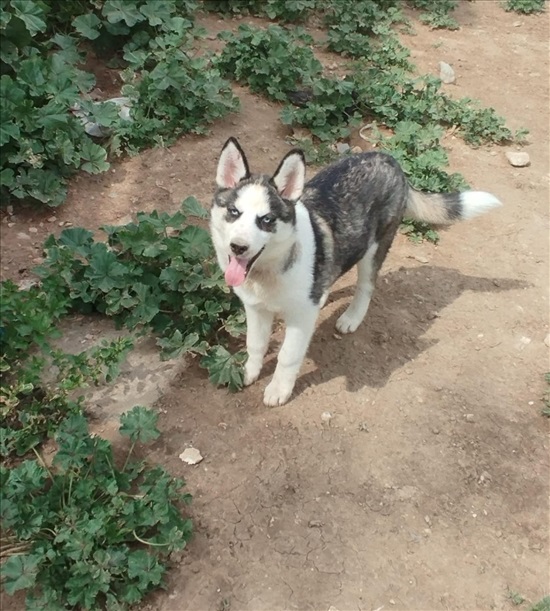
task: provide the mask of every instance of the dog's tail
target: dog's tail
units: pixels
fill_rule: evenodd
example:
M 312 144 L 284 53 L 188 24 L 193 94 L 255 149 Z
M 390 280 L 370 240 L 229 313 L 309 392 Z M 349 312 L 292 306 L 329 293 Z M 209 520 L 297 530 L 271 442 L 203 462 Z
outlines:
M 439 224 L 448 224 L 462 220 L 466 220 L 475 217 L 501 205 L 500 201 L 493 195 L 487 192 L 477 191 L 469 191 L 453 193 L 426 193 L 418 191 L 410 187 L 405 216 L 428 223 Z

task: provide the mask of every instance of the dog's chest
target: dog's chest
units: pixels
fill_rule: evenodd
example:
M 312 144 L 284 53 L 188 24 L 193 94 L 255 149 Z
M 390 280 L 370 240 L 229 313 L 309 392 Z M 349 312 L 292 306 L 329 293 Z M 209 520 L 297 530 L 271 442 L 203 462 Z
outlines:
M 243 302 L 252 306 L 260 306 L 271 312 L 277 313 L 284 310 L 288 300 L 288 292 L 289 288 L 283 278 L 278 274 L 261 270 L 252 271 L 245 284 L 237 289 L 236 292 Z

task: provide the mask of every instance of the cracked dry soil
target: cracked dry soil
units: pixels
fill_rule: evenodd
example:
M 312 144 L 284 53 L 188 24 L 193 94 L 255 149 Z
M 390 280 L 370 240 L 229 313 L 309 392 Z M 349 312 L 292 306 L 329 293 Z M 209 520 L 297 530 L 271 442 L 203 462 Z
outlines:
M 213 388 L 197 366 L 179 369 L 157 403 L 163 435 L 149 456 L 187 480 L 197 534 L 169 574 L 167 591 L 153 594 L 141 607 L 153 611 L 195 610 L 199 611 L 322 610 L 434 610 L 513 609 L 507 593 L 514 590 L 533 603 L 549 593 L 549 460 L 548 421 L 540 416 L 544 371 L 548 371 L 548 223 L 549 183 L 548 15 L 527 18 L 505 12 L 497 2 L 461 2 L 457 10 L 460 31 L 431 31 L 415 21 L 416 36 L 402 35 L 420 71 L 436 73 L 440 59 L 452 64 L 458 81 L 446 89 L 453 95 L 477 98 L 507 118 L 510 128 L 528 127 L 530 167 L 511 168 L 504 154 L 514 146 L 471 148 L 450 134 L 445 140 L 453 171 L 461 171 L 474 188 L 495 192 L 504 203 L 503 209 L 442 232 L 440 246 L 416 245 L 399 236 L 383 269 L 367 319 L 354 335 L 334 338 L 334 322 L 349 299 L 354 282 L 352 273 L 341 279 L 323 312 L 292 401 L 281 408 L 265 409 L 261 399 L 282 335 L 278 329 L 260 382 L 235 396 Z M 209 202 L 219 148 L 230 135 L 238 136 L 256 170 L 271 171 L 287 149 L 287 132 L 278 119 L 279 107 L 236 87 L 243 111 L 213 126 L 210 137 L 185 137 L 169 149 L 152 150 L 117 164 L 112 173 L 94 177 L 78 176 L 71 185 L 69 202 L 57 212 L 59 219 L 90 227 L 124 221 L 139 209 L 175 210 L 187 194 Z M 34 242 L 17 243 L 18 224 L 2 241 L 5 275 L 23 267 L 50 228 L 43 222 Z M 194 468 L 183 464 L 177 456 L 190 445 L 199 448 L 205 460 Z M 209 17 L 203 23 L 212 31 L 229 26 Z

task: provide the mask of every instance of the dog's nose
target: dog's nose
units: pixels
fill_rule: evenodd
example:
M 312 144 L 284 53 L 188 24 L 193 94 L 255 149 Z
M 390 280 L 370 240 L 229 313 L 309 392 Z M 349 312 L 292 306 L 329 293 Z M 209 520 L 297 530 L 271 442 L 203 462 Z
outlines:
M 248 250 L 248 246 L 235 243 L 230 243 L 230 247 L 233 253 L 238 256 L 243 254 Z

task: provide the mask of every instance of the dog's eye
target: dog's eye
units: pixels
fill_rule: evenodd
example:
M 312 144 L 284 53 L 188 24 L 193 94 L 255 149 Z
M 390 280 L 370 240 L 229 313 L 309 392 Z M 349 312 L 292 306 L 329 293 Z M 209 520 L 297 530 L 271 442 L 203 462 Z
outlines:
M 227 209 L 228 212 L 230 216 L 234 218 L 238 218 L 239 217 L 241 213 L 240 212 L 236 207 L 232 206 L 228 206 Z
M 262 227 L 263 228 L 267 229 L 273 226 L 274 220 L 275 222 L 275 218 L 272 214 L 267 214 L 260 218 L 260 223 Z

